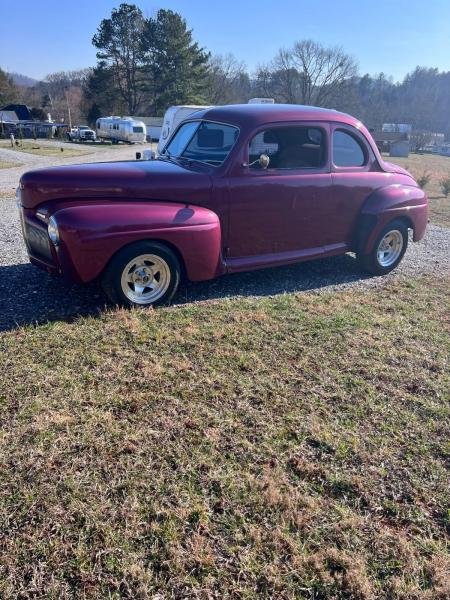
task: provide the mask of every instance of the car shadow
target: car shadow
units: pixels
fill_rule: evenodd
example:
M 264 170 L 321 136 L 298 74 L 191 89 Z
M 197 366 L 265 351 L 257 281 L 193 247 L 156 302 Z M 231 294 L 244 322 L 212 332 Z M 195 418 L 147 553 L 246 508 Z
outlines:
M 57 320 L 72 321 L 78 316 L 97 315 L 111 307 L 97 283 L 93 283 L 86 286 L 72 285 L 57 277 L 52 276 L 30 264 L 0 266 L 0 331 L 12 329 L 22 325 L 40 323 Z M 193 302 L 240 296 L 269 296 L 289 292 L 299 292 L 349 284 L 368 278 L 361 270 L 353 256 L 349 255 L 340 256 L 286 266 L 224 276 L 210 281 L 195 283 L 187 282 L 182 284 L 172 304 L 179 305 Z

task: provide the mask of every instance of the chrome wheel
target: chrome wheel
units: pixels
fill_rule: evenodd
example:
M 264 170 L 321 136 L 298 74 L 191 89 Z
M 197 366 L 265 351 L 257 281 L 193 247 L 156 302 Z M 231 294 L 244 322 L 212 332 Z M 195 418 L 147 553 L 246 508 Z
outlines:
M 398 230 L 391 230 L 386 233 L 379 243 L 377 251 L 377 260 L 380 266 L 385 268 L 394 264 L 402 253 L 404 242 L 402 233 Z
M 124 294 L 132 303 L 144 305 L 151 304 L 155 302 L 163 296 L 169 287 L 171 280 L 171 272 L 168 264 L 163 258 L 155 254 L 142 254 L 130 260 L 123 270 L 121 278 L 121 287 Z

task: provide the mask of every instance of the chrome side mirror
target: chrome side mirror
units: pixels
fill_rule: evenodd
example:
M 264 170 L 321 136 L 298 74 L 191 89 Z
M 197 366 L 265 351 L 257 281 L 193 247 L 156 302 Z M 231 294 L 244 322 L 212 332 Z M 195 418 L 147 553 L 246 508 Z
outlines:
M 264 153 L 260 155 L 258 159 L 250 163 L 243 163 L 242 166 L 245 167 L 250 167 L 256 164 L 259 164 L 262 169 L 267 169 L 270 163 L 270 157 L 266 154 Z
M 263 153 L 264 154 L 261 154 L 258 160 L 259 163 L 262 169 L 267 169 L 269 166 L 270 162 L 270 158 L 267 154 Z

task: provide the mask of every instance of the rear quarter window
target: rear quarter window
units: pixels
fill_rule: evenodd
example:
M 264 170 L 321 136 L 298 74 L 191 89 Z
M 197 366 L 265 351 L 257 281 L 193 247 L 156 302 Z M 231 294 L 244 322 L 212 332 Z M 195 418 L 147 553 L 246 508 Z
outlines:
M 366 163 L 366 152 L 361 142 L 352 135 L 342 130 L 336 130 L 333 134 L 333 162 L 336 167 L 363 167 Z

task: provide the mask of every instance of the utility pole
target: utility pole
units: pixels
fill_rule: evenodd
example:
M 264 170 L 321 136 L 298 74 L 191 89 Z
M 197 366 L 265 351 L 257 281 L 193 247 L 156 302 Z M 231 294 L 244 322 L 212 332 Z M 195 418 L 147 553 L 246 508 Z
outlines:
M 72 129 L 71 113 L 70 108 L 67 91 L 67 88 L 64 89 L 67 106 L 68 111 L 69 125 L 70 129 Z

